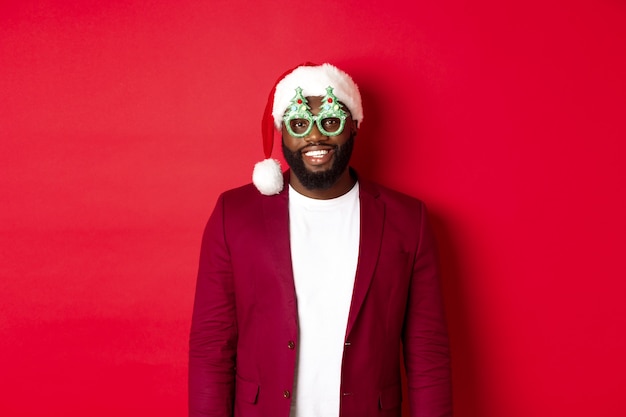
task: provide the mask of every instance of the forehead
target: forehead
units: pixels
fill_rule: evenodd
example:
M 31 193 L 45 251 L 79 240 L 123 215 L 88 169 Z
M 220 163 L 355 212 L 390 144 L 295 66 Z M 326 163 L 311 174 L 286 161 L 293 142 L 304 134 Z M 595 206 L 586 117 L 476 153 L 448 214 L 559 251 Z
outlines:
M 323 97 L 319 96 L 307 96 L 306 98 L 310 107 L 311 107 L 311 111 L 315 110 L 319 110 L 322 104 Z

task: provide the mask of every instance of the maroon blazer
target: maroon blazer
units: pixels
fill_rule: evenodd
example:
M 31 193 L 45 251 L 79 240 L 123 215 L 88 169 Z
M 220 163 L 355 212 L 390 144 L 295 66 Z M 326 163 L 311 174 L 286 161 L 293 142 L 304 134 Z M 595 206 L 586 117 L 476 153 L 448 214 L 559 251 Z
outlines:
M 206 227 L 203 238 L 190 338 L 189 381 L 189 416 L 289 417 L 298 341 L 298 315 L 290 252 L 287 186 L 279 195 L 263 196 L 250 184 L 227 192 L 220 196 Z M 341 378 L 340 417 L 397 417 L 401 415 L 401 378 L 400 347 L 404 348 L 411 417 L 448 417 L 452 416 L 448 339 L 442 304 L 435 246 L 423 202 L 359 178 L 361 221 L 359 258 L 345 338 Z

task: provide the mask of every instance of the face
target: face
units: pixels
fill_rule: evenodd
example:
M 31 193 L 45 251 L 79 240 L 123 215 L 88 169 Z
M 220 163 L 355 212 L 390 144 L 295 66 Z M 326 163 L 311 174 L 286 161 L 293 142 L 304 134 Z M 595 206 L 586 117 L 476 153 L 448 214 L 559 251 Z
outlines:
M 284 156 L 299 184 L 308 190 L 328 190 L 339 186 L 342 181 L 349 180 L 348 167 L 352 151 L 356 129 L 356 124 L 349 115 L 345 122 L 345 127 L 339 135 L 328 136 L 321 133 L 316 123 L 314 123 L 309 133 L 303 137 L 293 137 L 284 125 L 282 129 L 283 143 L 282 147 Z M 318 115 L 322 101 L 322 97 L 307 97 L 313 115 Z

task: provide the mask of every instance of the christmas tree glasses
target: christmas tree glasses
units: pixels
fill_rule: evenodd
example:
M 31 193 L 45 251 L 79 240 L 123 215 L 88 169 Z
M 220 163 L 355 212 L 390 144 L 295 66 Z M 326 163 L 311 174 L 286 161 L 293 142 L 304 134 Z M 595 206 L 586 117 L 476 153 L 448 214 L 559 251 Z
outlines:
M 314 124 L 316 124 L 320 132 L 326 136 L 336 136 L 342 133 L 345 125 L 345 121 L 348 115 L 343 109 L 343 105 L 339 102 L 333 93 L 333 87 L 326 87 L 326 95 L 323 97 L 320 112 L 316 115 L 312 115 L 307 99 L 303 96 L 301 87 L 296 87 L 296 94 L 291 101 L 283 118 L 285 126 L 290 135 L 298 138 L 302 138 L 310 134 Z

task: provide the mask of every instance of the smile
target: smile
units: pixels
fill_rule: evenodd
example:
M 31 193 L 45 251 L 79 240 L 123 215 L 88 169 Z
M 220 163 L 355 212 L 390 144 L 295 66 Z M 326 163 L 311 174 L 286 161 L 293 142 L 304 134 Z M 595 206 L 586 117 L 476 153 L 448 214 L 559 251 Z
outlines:
M 329 150 L 312 150 L 304 153 L 305 156 L 310 157 L 322 157 L 328 154 Z

